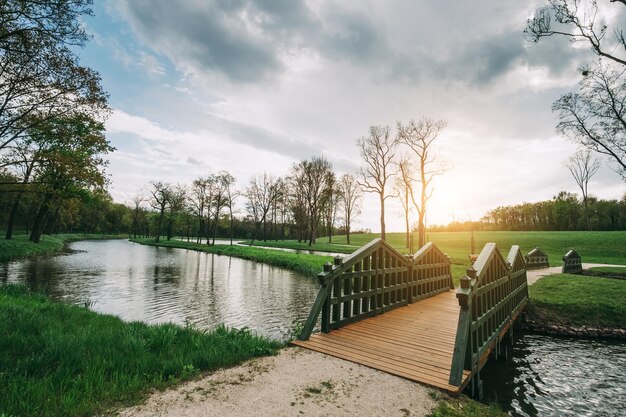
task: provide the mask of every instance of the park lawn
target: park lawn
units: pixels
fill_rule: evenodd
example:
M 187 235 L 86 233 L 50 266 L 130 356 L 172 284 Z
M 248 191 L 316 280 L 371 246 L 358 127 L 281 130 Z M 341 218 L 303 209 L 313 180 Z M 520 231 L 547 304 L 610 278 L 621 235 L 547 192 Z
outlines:
M 596 267 L 590 268 L 591 271 L 604 273 L 611 274 L 625 275 L 626 277 L 626 266 L 624 267 Z
M 260 246 L 282 248 L 297 250 L 310 250 L 324 252 L 329 252 L 349 254 L 356 250 L 361 246 L 343 244 L 329 243 L 327 242 L 327 238 L 319 238 L 315 244 L 309 246 L 307 242 L 299 242 L 295 240 L 271 241 L 262 241 L 258 240 L 254 241 L 253 246 Z M 243 245 L 250 244 L 252 241 L 245 241 L 240 243 Z M 345 236 L 343 240 L 345 241 Z
M 333 261 L 332 256 L 322 256 L 306 254 L 299 254 L 276 250 L 236 245 L 219 245 L 211 246 L 177 240 L 161 240 L 158 244 L 153 238 L 148 239 L 131 239 L 132 242 L 154 246 L 174 248 L 187 249 L 220 255 L 231 256 L 263 263 L 288 269 L 310 277 L 314 277 L 323 270 L 324 263 Z
M 61 251 L 66 243 L 81 240 L 95 240 L 121 238 L 126 237 L 119 235 L 85 234 L 72 234 L 42 235 L 40 243 L 34 243 L 29 241 L 29 235 L 21 234 L 23 235 L 14 235 L 12 239 L 8 240 L 0 238 L 0 262 L 21 258 L 40 255 L 45 255 Z
M 546 324 L 554 324 L 579 327 L 584 326 L 598 328 L 626 328 L 626 281 L 622 280 L 569 274 L 557 274 L 541 278 L 535 283 L 529 287 L 530 301 L 528 312 L 532 318 Z
M 24 287 L 15 285 L 0 286 L 0 405 L 0 415 L 27 416 L 81 416 L 106 413 L 111 407 L 141 403 L 151 388 L 163 388 L 183 380 L 194 378 L 204 372 L 235 365 L 254 357 L 274 354 L 283 344 L 251 334 L 248 330 L 236 330 L 220 327 L 208 333 L 169 324 L 161 325 L 149 325 L 138 322 L 125 322 L 114 316 L 95 313 L 85 308 L 51 301 L 43 296 L 29 293 Z
M 527 253 L 534 248 L 538 247 L 548 254 L 551 267 L 562 265 L 562 257 L 570 249 L 574 249 L 581 255 L 583 263 L 603 263 L 621 265 L 626 265 L 626 231 L 610 232 L 596 232 L 578 231 L 570 232 L 550 231 L 542 232 L 508 231 L 504 232 L 474 232 L 476 252 L 480 252 L 487 242 L 496 242 L 502 254 L 506 257 L 512 245 L 519 245 L 523 253 Z M 451 257 L 453 263 L 464 265 L 468 264 L 468 255 L 471 250 L 469 232 L 427 232 L 427 240 L 433 242 Z M 408 252 L 405 246 L 406 239 L 404 233 L 387 233 L 387 242 L 404 254 Z M 351 243 L 361 246 L 378 237 L 378 234 L 353 234 L 351 238 Z M 333 241 L 339 244 L 345 243 L 345 236 L 333 236 Z

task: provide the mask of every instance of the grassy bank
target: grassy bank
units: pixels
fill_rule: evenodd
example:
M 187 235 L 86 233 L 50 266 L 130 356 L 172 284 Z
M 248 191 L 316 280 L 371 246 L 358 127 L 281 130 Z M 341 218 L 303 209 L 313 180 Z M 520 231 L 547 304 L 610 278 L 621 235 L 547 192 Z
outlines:
M 187 249 L 216 254 L 236 257 L 259 262 L 288 269 L 302 274 L 308 276 L 313 277 L 323 270 L 323 264 L 328 261 L 332 261 L 332 257 L 304 254 L 299 254 L 282 251 L 252 247 L 223 245 L 210 246 L 189 242 L 185 242 L 178 240 L 161 240 L 158 244 L 152 239 L 131 239 L 132 242 L 148 245 L 163 247 Z
M 541 278 L 534 284 L 529 286 L 530 298 L 528 313 L 532 318 L 545 324 L 550 324 L 579 327 L 584 326 L 598 328 L 626 328 L 626 281 L 614 279 L 583 276 L 568 274 L 558 274 Z
M 113 316 L 98 314 L 81 307 L 52 302 L 44 297 L 27 293 L 23 286 L 0 286 L 0 401 L 0 414 L 19 416 L 83 416 L 104 412 L 112 406 L 135 404 L 142 400 L 150 388 L 160 388 L 194 377 L 203 372 L 234 365 L 253 357 L 273 354 L 281 344 L 242 331 L 219 328 L 209 334 L 173 325 L 152 326 L 137 322 L 127 323 Z
M 626 265 L 626 232 L 560 232 L 556 231 L 542 232 L 523 232 L 474 232 L 476 252 L 480 252 L 486 243 L 495 242 L 506 257 L 511 245 L 520 245 L 522 252 L 527 253 L 535 247 L 539 247 L 549 255 L 549 261 L 552 266 L 562 265 L 562 257 L 569 249 L 574 248 L 582 256 L 583 262 Z M 467 264 L 470 251 L 470 232 L 430 232 L 426 234 L 428 239 L 437 245 L 452 258 L 453 263 Z M 405 235 L 401 233 L 389 233 L 387 240 L 392 246 L 406 253 L 405 242 Z M 357 234 L 351 236 L 351 243 L 360 247 L 380 235 L 374 234 Z M 338 244 L 346 243 L 345 236 L 335 236 L 332 240 Z
M 282 248 L 297 250 L 310 250 L 324 252 L 330 252 L 346 254 L 352 253 L 362 245 L 353 245 L 329 243 L 327 242 L 327 238 L 319 238 L 316 243 L 310 246 L 305 242 L 299 242 L 295 240 L 275 241 L 254 241 L 254 246 L 260 246 Z M 250 241 L 245 241 L 241 244 L 250 244 Z M 343 240 L 345 243 L 345 236 Z
M 493 404 L 489 405 L 481 403 L 463 395 L 456 397 L 452 397 L 437 391 L 432 393 L 433 399 L 439 404 L 428 417 L 507 417 L 508 415 L 497 405 Z
M 115 235 L 83 234 L 60 234 L 56 235 L 43 235 L 39 244 L 28 241 L 29 235 L 14 235 L 12 240 L 0 239 L 0 262 L 15 259 L 33 256 L 50 254 L 61 251 L 66 243 L 81 240 L 93 240 L 123 238 L 125 236 Z

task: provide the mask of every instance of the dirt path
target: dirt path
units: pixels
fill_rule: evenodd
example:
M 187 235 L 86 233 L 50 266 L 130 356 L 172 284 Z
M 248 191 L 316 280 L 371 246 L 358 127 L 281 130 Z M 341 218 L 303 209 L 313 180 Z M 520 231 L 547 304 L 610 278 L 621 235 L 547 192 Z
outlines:
M 532 270 L 527 270 L 527 280 L 529 285 L 531 285 L 537 281 L 540 278 L 544 276 L 561 273 L 562 269 L 561 265 L 556 267 L 551 267 Z M 602 264 L 586 263 L 582 263 L 583 269 L 587 269 L 595 267 L 624 267 L 624 265 Z
M 278 356 L 257 359 L 240 366 L 218 371 L 203 379 L 185 384 L 175 389 L 154 393 L 145 404 L 121 410 L 119 415 L 126 417 L 242 416 L 427 416 L 437 403 L 430 397 L 431 388 L 378 371 L 333 357 L 295 347 L 282 349 Z

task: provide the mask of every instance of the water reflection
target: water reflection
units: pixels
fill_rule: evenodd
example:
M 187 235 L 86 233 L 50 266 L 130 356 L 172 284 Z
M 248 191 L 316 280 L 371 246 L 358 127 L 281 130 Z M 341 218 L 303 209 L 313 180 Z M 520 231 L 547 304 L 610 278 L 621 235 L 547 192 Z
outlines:
M 21 282 L 34 289 L 46 292 L 54 299 L 82 305 L 87 304 L 96 311 L 118 315 L 126 320 L 140 320 L 151 323 L 168 322 L 193 325 L 203 329 L 210 329 L 221 323 L 236 327 L 248 327 L 261 334 L 276 338 L 284 338 L 289 332 L 295 320 L 304 321 L 319 287 L 315 281 L 295 273 L 271 266 L 235 258 L 178 249 L 149 247 L 118 240 L 108 241 L 86 241 L 71 243 L 70 253 L 52 257 L 10 262 L 0 267 L 0 280 L 7 282 Z
M 497 402 L 513 416 L 624 416 L 622 408 L 626 402 L 626 342 L 604 340 L 563 338 L 525 334 L 515 342 L 512 359 L 507 363 L 503 360 L 490 360 L 482 373 L 484 384 L 485 400 Z

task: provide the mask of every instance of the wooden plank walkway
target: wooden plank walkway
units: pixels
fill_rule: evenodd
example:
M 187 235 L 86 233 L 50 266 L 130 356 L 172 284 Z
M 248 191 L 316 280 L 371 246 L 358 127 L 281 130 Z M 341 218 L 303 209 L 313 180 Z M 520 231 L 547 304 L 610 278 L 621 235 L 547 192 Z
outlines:
M 464 371 L 463 382 L 459 388 L 449 384 L 450 373 L 460 307 L 454 291 L 449 291 L 362 321 L 356 322 L 330 332 L 313 334 L 307 341 L 294 341 L 292 344 L 340 358 L 376 369 L 411 380 L 443 389 L 453 394 L 459 394 L 469 381 L 470 371 Z

